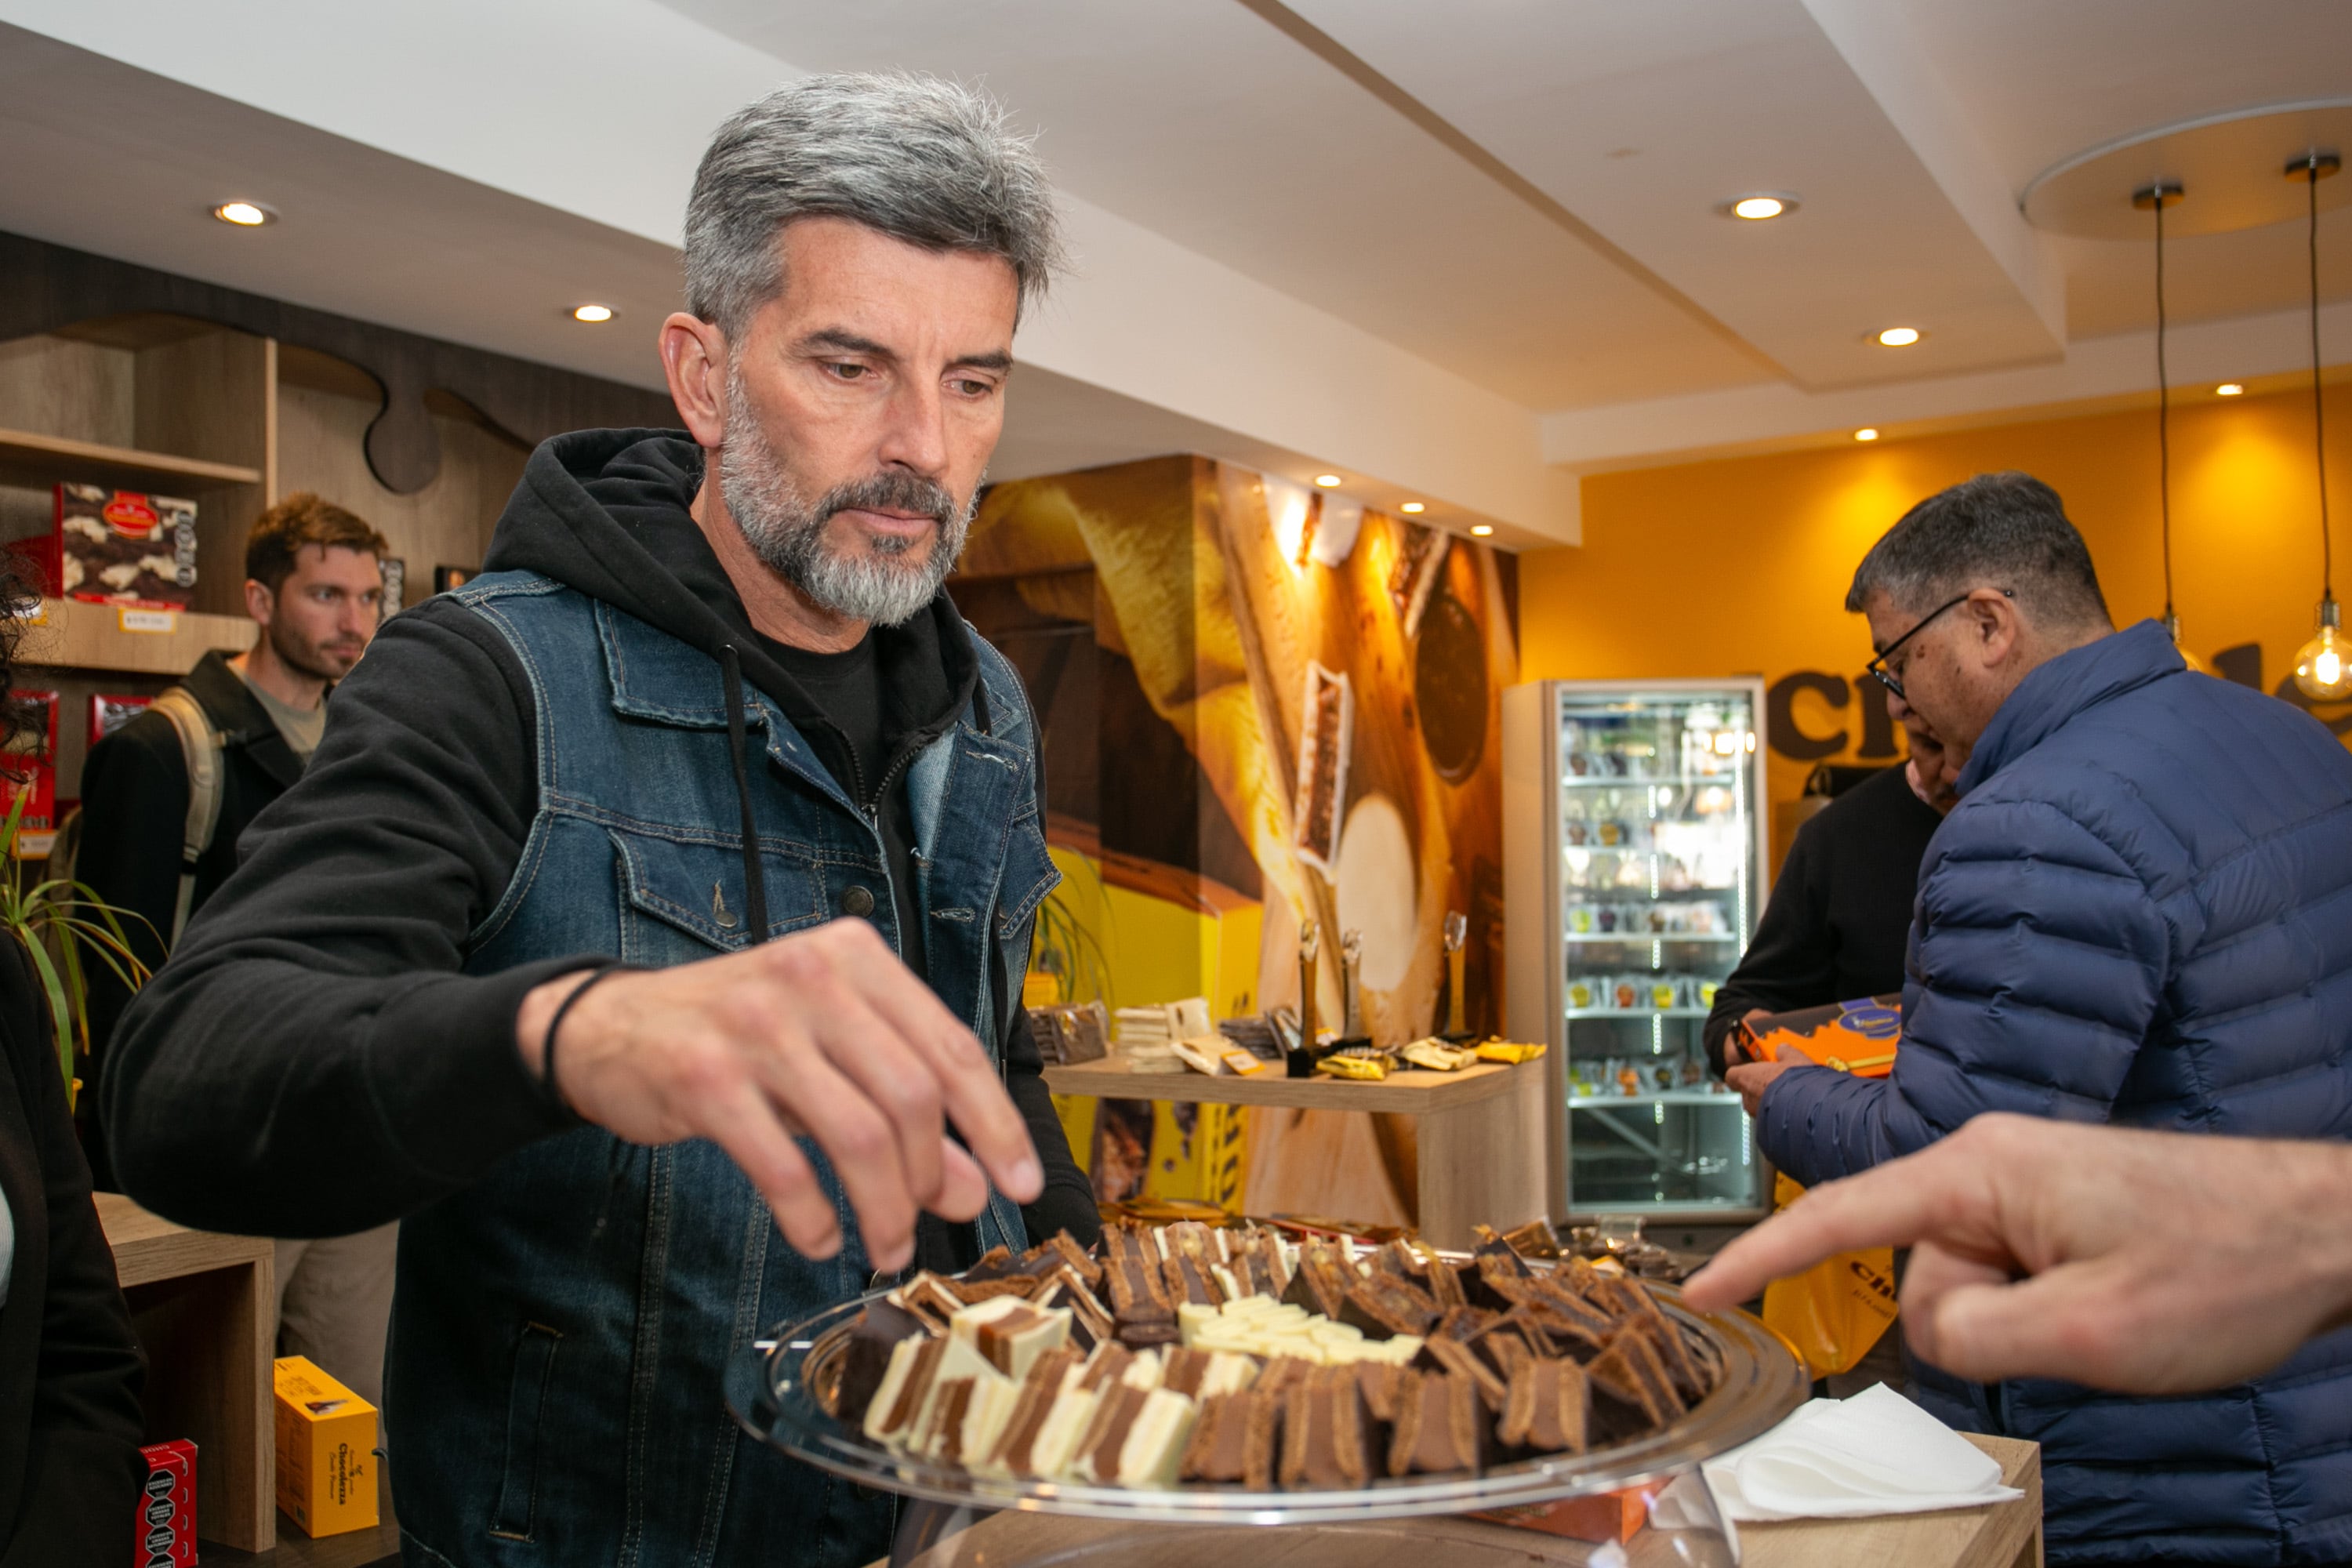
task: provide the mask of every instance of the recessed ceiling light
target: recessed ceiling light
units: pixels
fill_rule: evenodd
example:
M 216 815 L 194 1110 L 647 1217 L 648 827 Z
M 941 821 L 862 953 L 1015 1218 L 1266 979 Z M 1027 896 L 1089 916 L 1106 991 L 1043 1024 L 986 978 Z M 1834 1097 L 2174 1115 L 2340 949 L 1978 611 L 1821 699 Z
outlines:
M 1409 515 L 1418 515 L 1426 510 L 1425 503 L 1417 500 L 1402 502 L 1399 510 Z
M 1857 442 L 1873 442 L 1880 438 L 1880 432 L 1874 427 L 1863 427 L 1854 431 L 1853 437 Z
M 2228 397 L 2242 395 L 2245 389 L 2242 384 L 2234 383 L 2223 383 L 2215 389 L 2217 395 Z
M 278 216 L 273 209 L 254 202 L 240 199 L 225 202 L 210 210 L 216 219 L 235 226 L 251 227 L 263 226 L 275 220 Z
M 575 321 L 589 323 L 599 323 L 608 321 L 614 318 L 615 312 L 612 307 L 600 303 L 589 302 L 575 306 L 570 313 Z
M 1486 524 L 1475 524 L 1471 527 L 1469 531 L 1474 536 L 1482 537 L 1491 536 L 1495 531 L 1494 526 Z
M 1876 334 L 1875 340 L 1880 345 L 1889 347 L 1902 347 L 1916 344 L 1921 340 L 1923 334 L 1918 329 L 1906 326 L 1886 328 Z
M 1796 209 L 1799 204 L 1795 196 L 1784 194 L 1758 193 L 1729 200 L 1720 205 L 1719 210 L 1731 216 L 1748 221 L 1761 221 L 1775 218 Z
M 1343 482 L 1341 476 L 1330 473 L 1318 474 L 1313 481 L 1316 486 L 1327 489 L 1338 487 Z

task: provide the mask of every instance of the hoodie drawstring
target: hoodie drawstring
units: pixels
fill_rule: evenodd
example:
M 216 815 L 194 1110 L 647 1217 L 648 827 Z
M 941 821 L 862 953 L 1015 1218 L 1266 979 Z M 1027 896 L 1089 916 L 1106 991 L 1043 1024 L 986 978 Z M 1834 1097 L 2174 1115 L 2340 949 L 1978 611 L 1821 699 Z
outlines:
M 748 943 L 755 945 L 764 941 L 769 931 L 767 905 L 755 816 L 749 787 L 746 733 L 740 655 L 732 642 L 722 647 L 728 729 L 732 772 L 740 805 L 745 891 L 749 928 Z

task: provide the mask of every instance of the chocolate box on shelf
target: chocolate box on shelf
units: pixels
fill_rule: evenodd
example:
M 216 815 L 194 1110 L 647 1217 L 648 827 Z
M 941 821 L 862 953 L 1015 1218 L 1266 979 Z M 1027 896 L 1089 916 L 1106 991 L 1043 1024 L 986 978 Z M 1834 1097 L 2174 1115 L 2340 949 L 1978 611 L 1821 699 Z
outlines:
M 184 610 L 190 606 L 197 579 L 196 502 L 188 500 L 62 482 L 56 489 L 56 524 L 46 574 L 49 591 L 77 599 L 144 608 Z

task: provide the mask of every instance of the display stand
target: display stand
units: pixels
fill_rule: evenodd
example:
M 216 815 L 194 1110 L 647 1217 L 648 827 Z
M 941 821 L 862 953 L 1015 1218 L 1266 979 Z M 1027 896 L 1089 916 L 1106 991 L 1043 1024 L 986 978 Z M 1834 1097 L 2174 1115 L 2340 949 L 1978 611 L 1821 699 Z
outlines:
M 148 1366 L 143 1396 L 149 1442 L 187 1437 L 198 1446 L 199 1537 L 252 1552 L 269 1549 L 275 1538 L 275 1458 L 271 1378 L 274 1346 L 274 1244 L 267 1238 L 230 1237 L 186 1229 L 151 1213 L 121 1194 L 100 1193 L 94 1198 Z
M 1237 1552 L 1289 1568 L 1421 1568 L 1432 1562 L 1584 1564 L 1598 1560 L 1601 1549 L 1588 1542 L 1464 1518 L 1413 1520 L 1398 1528 L 1317 1526 L 1268 1532 L 1262 1530 L 1237 1549 L 1228 1531 L 1097 1521 L 1006 1510 L 942 1540 L 933 1535 L 917 1554 L 889 1560 L 910 1568 L 975 1568 L 994 1563 L 1117 1562 L 1123 1568 L 1183 1568 L 1234 1560 Z M 1852 1520 L 1818 1520 L 1739 1526 L 1738 1562 L 1745 1568 L 1874 1568 L 1895 1563 L 1909 1568 L 2039 1568 L 2042 1561 L 2039 1446 L 2013 1439 L 1969 1435 L 1966 1439 L 2000 1462 L 2004 1483 L 2025 1492 L 2019 1500 L 1974 1509 Z M 1636 1568 L 1692 1563 L 1688 1532 L 1644 1530 L 1623 1543 L 1622 1561 Z
M 1220 1104 L 1403 1115 L 1416 1120 L 1415 1224 L 1424 1242 L 1451 1249 L 1474 1247 L 1476 1224 L 1507 1230 L 1543 1215 L 1546 1202 L 1546 1160 L 1542 1065 L 1483 1064 L 1454 1074 L 1401 1069 L 1381 1082 L 1281 1078 L 1268 1072 L 1247 1077 L 1132 1073 L 1117 1055 L 1098 1061 L 1045 1068 L 1045 1084 L 1055 1094 L 1119 1100 Z

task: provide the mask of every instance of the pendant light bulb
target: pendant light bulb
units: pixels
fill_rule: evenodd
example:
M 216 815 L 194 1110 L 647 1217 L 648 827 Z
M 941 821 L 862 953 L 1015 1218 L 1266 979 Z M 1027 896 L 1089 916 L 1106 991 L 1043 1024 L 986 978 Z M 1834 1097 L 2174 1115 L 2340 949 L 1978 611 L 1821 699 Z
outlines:
M 2340 610 L 2332 592 L 2332 545 L 2327 500 L 2323 391 L 2321 367 L 2316 200 L 2316 183 L 2337 173 L 2341 162 L 2335 153 L 2315 151 L 2288 162 L 2285 177 L 2305 181 L 2308 191 L 2308 255 L 2310 283 L 2310 328 L 2318 510 L 2322 538 L 2323 595 L 2316 612 L 2316 634 L 2297 651 L 2293 680 L 2305 697 L 2316 701 L 2340 701 L 2352 695 L 2352 642 L 2347 642 L 2340 627 Z
M 2296 687 L 2305 697 L 2317 701 L 2341 701 L 2352 696 L 2352 639 L 2347 639 L 2340 627 L 2340 608 L 2332 595 L 2323 600 L 2318 610 L 2316 634 L 2297 651 L 2294 678 Z
M 2176 651 L 2189 672 L 2211 676 L 2214 672 L 2208 662 L 2189 649 L 2182 641 L 2178 616 L 2168 610 L 2160 619 L 2160 623 L 2174 644 Z

